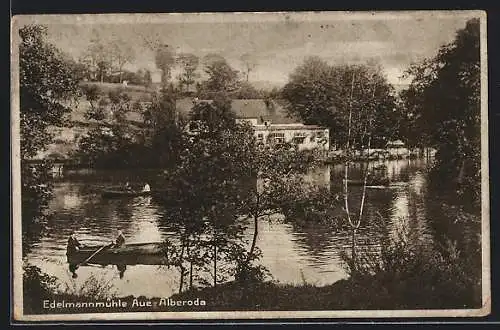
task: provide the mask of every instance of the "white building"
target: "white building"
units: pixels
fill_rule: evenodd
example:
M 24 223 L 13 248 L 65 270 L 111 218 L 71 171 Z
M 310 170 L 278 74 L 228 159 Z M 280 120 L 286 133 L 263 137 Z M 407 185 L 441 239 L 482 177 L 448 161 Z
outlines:
M 252 124 L 257 142 L 264 145 L 272 144 L 289 143 L 296 144 L 299 150 L 308 150 L 317 149 L 327 151 L 329 150 L 329 129 L 318 125 L 305 125 L 298 120 L 289 116 L 286 111 L 278 102 L 260 99 L 251 99 L 247 100 L 232 100 L 232 110 L 237 114 L 237 121 L 247 121 Z
M 288 124 L 277 124 L 267 121 L 262 124 L 258 123 L 258 120 L 252 118 L 250 121 L 253 126 L 257 143 L 264 145 L 290 143 L 296 145 L 299 150 L 307 150 L 318 149 L 328 151 L 329 149 L 329 129 L 315 125 L 305 125 L 300 123 Z M 240 121 L 249 119 L 237 119 Z
M 396 140 L 394 141 L 390 141 L 386 144 L 386 148 L 389 152 L 389 156 L 399 158 L 404 158 L 408 157 L 409 153 L 409 151 L 404 142 L 400 140 Z
M 247 121 L 253 126 L 255 135 L 257 142 L 264 145 L 286 143 L 296 144 L 299 150 L 309 150 L 316 149 L 328 151 L 330 146 L 329 137 L 329 129 L 318 125 L 305 125 L 298 120 L 289 116 L 285 109 L 276 101 L 272 101 L 261 99 L 238 99 L 232 100 L 231 107 L 237 118 L 237 122 Z M 179 112 L 188 115 L 192 107 L 194 102 L 212 102 L 209 100 L 194 100 L 190 98 L 185 98 L 177 101 L 177 108 Z

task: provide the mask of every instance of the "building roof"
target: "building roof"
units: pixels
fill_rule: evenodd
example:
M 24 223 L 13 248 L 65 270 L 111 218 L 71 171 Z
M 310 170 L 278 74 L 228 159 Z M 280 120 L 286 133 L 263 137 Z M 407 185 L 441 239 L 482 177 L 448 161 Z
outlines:
M 232 108 L 238 118 L 257 118 L 260 122 L 267 121 L 271 121 L 272 124 L 291 124 L 300 122 L 299 120 L 288 115 L 285 109 L 275 100 L 271 100 L 267 102 L 263 99 L 249 99 L 245 100 L 232 100 Z
M 297 119 L 289 116 L 284 107 L 280 105 L 278 101 L 272 100 L 266 103 L 266 100 L 262 99 L 233 99 L 231 106 L 237 117 L 237 118 L 242 119 L 257 118 L 259 123 L 263 123 L 265 121 L 270 121 L 274 124 L 291 124 L 301 122 Z M 192 98 L 184 98 L 177 100 L 177 108 L 179 112 L 184 115 L 188 115 L 196 100 Z M 197 102 L 213 102 L 210 100 L 197 100 Z
M 276 100 L 267 101 L 263 99 L 236 99 L 232 101 L 232 108 L 238 119 L 257 119 L 257 124 L 264 124 L 265 121 L 270 121 L 272 125 L 293 124 L 301 124 L 300 120 L 289 115 L 284 107 Z M 73 110 L 70 114 L 70 120 L 87 126 L 89 125 L 108 124 L 112 123 L 109 107 L 106 112 L 106 119 L 99 121 L 85 118 L 85 113 L 90 107 L 90 103 L 82 98 L 76 105 L 72 105 Z M 183 98 L 176 101 L 177 109 L 181 115 L 188 116 L 195 102 L 212 102 L 212 100 L 196 100 L 193 98 Z M 130 111 L 125 114 L 125 118 L 129 123 L 141 126 L 143 122 L 143 118 L 140 111 Z M 149 102 L 140 102 L 141 106 L 144 110 Z

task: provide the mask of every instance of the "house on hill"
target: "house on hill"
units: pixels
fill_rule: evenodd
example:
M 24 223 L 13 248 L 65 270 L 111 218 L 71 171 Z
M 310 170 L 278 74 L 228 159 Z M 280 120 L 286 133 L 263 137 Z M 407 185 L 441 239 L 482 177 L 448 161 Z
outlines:
M 277 102 L 273 100 L 257 99 L 237 99 L 232 101 L 231 106 L 236 115 L 238 123 L 244 121 L 248 122 L 253 126 L 256 138 L 258 143 L 263 145 L 287 143 L 296 144 L 299 150 L 311 150 L 316 149 L 325 151 L 329 151 L 329 129 L 318 125 L 305 125 L 295 118 L 289 116 L 285 109 Z M 195 102 L 212 102 L 205 100 L 182 99 L 177 102 L 178 111 L 182 114 L 187 116 L 192 107 Z

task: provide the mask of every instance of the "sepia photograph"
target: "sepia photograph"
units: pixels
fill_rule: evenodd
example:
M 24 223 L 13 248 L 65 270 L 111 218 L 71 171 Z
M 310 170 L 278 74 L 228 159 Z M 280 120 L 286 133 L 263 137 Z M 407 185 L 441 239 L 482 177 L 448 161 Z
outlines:
M 465 11 L 303 12 L 37 15 L 13 16 L 11 24 L 11 59 L 12 293 L 14 321 L 162 320 L 427 317 L 486 316 L 491 310 L 490 274 L 486 12 Z

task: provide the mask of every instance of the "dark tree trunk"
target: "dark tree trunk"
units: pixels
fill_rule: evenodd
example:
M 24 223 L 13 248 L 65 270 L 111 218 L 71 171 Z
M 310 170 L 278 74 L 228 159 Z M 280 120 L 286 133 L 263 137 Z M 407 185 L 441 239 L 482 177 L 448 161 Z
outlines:
M 182 263 L 183 263 L 183 257 L 185 248 L 185 244 L 183 243 L 180 256 L 180 261 L 179 259 L 180 265 L 179 264 L 180 270 L 180 274 L 179 293 L 181 293 L 183 288 L 184 278 L 185 274 L 185 270 Z
M 354 228 L 352 228 L 351 235 L 352 239 L 351 252 L 351 273 L 356 274 L 358 270 L 357 264 L 356 245 L 356 229 Z
M 251 246 L 247 260 L 247 264 L 249 263 L 250 259 L 254 252 L 256 244 L 256 242 L 258 234 L 258 216 L 256 215 L 254 215 L 254 232 Z
M 193 264 L 191 260 L 190 265 L 190 271 L 189 286 L 191 290 L 193 286 Z
M 217 283 L 217 247 L 215 243 L 214 245 L 214 277 L 214 282 L 213 286 L 216 287 Z

